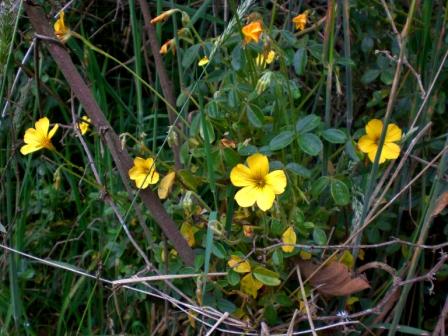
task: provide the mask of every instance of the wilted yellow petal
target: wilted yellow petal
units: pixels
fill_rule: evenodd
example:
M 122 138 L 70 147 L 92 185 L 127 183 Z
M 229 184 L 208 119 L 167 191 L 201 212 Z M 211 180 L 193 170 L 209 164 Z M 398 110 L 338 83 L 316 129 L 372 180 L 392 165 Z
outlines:
M 198 63 L 198 66 L 202 67 L 209 63 L 209 60 L 207 56 L 204 56 L 203 59 L 202 57 Z
M 295 28 L 298 30 L 303 30 L 305 27 L 307 23 L 308 19 L 308 11 L 306 11 L 303 13 L 298 15 L 292 19 L 292 21 L 295 25 Z
M 347 299 L 346 304 L 348 306 L 350 306 L 357 302 L 359 302 L 359 298 L 354 296 L 351 296 Z
M 360 249 L 358 253 L 358 260 L 359 258 L 362 262 L 364 259 L 365 255 L 365 251 L 362 249 Z
M 252 273 L 248 273 L 243 277 L 241 281 L 240 286 L 241 291 L 252 296 L 252 297 L 256 299 L 258 290 L 263 286 L 263 284 L 252 276 Z
M 250 264 L 247 260 L 244 260 L 238 256 L 234 255 L 231 255 L 231 257 L 228 262 L 228 266 L 232 268 L 233 270 L 234 271 L 238 273 L 246 273 L 251 271 L 251 267 Z
M 158 195 L 160 199 L 166 199 L 168 196 L 171 190 L 175 180 L 176 173 L 173 171 L 169 173 L 164 177 L 163 177 L 158 187 Z
M 248 238 L 252 237 L 254 232 L 253 227 L 254 226 L 248 225 L 243 225 L 243 230 L 244 236 L 248 237 Z
M 285 244 L 291 244 L 282 246 L 282 250 L 287 253 L 290 253 L 294 251 L 295 246 L 294 246 L 297 240 L 297 237 L 295 232 L 292 226 L 289 226 L 282 235 L 282 242 Z
M 181 227 L 180 230 L 180 232 L 187 242 L 190 247 L 192 247 L 194 246 L 196 241 L 195 240 L 194 234 L 196 230 L 195 229 L 190 223 L 186 222 L 184 222 Z
M 310 260 L 312 258 L 312 254 L 310 252 L 303 250 L 301 250 L 299 254 L 301 259 L 304 260 Z
M 353 256 L 350 252 L 351 251 L 345 250 L 342 255 L 340 259 L 339 259 L 341 263 L 342 263 L 348 267 L 349 269 L 353 268 L 353 267 L 355 263 Z
M 260 36 L 263 30 L 261 21 L 256 21 L 250 23 L 242 28 L 242 32 L 244 37 L 244 43 L 248 43 L 252 41 L 258 43 L 259 41 Z

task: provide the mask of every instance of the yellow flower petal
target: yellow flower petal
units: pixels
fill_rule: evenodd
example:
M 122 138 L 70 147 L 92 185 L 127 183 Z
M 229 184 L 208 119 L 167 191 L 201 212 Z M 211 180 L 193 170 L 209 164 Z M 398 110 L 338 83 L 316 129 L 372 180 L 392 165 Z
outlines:
M 369 158 L 372 163 L 374 162 L 377 150 L 374 151 L 370 152 L 369 151 L 368 156 Z M 379 162 L 380 164 L 384 162 L 385 160 L 384 155 L 381 155 Z M 382 159 L 383 161 L 380 160 Z
M 367 135 L 375 141 L 380 138 L 383 126 L 383 122 L 381 120 L 377 119 L 373 119 L 369 121 L 365 128 L 366 130 Z
M 266 58 L 266 62 L 267 64 L 271 64 L 275 59 L 276 54 L 272 49 L 268 54 Z
M 263 284 L 252 276 L 252 273 L 249 273 L 243 277 L 241 281 L 240 287 L 241 291 L 252 296 L 252 297 L 256 299 L 258 290 L 263 286 Z
M 270 209 L 271 208 L 273 204 L 275 199 L 275 195 L 274 191 L 271 186 L 267 185 L 266 185 L 262 188 L 256 188 L 256 202 L 258 206 L 262 211 L 266 211 Z
M 230 176 L 231 181 L 233 185 L 239 187 L 243 187 L 248 186 L 253 184 L 253 180 L 251 174 L 251 170 L 246 166 L 242 164 L 237 164 L 232 170 Z
M 81 118 L 81 122 L 78 122 L 77 125 L 81 133 L 81 135 L 85 135 L 89 129 L 90 123 L 91 123 L 91 119 L 86 116 L 84 116 Z
M 282 246 L 282 250 L 286 253 L 290 253 L 294 251 L 295 247 L 296 246 L 294 246 L 297 240 L 297 237 L 293 227 L 291 226 L 286 229 L 282 235 L 282 242 L 285 244 L 291 244 L 289 245 L 284 245 Z
M 32 144 L 37 146 L 42 143 L 42 134 L 35 129 L 33 128 L 29 128 L 25 131 L 24 138 L 24 142 L 28 144 Z
M 246 273 L 251 271 L 251 267 L 250 264 L 247 260 L 244 260 L 238 256 L 234 255 L 231 255 L 231 257 L 228 262 L 228 266 L 232 268 L 233 270 L 234 271 L 238 273 Z
M 35 122 L 35 128 L 39 133 L 43 135 L 47 135 L 48 134 L 49 124 L 49 119 L 46 117 L 44 117 Z
M 263 177 L 267 175 L 269 171 L 269 165 L 268 158 L 264 155 L 259 153 L 255 153 L 247 158 L 247 163 L 252 175 L 257 178 L 259 178 Z
M 164 177 L 163 177 L 159 185 L 157 190 L 159 198 L 163 200 L 167 198 L 169 194 L 174 183 L 176 173 L 173 171 L 169 173 Z
M 25 144 L 27 145 L 22 146 L 20 150 L 21 154 L 26 155 L 39 150 L 43 148 L 43 147 L 31 145 L 29 144 Z
M 399 157 L 400 153 L 400 148 L 397 144 L 393 143 L 385 143 L 383 147 L 382 156 L 384 155 L 385 159 L 396 159 Z
M 270 186 L 276 195 L 277 194 L 282 194 L 286 188 L 287 182 L 286 176 L 283 170 L 275 170 L 266 175 L 265 180 L 266 184 Z
M 250 185 L 252 186 L 248 186 L 244 187 L 237 192 L 234 197 L 239 206 L 244 207 L 249 207 L 253 205 L 256 202 L 257 198 L 256 199 L 257 195 L 256 191 L 258 187 Z
M 385 142 L 387 143 L 392 142 L 396 142 L 401 140 L 402 136 L 402 130 L 395 124 L 389 124 L 387 128 L 387 134 L 386 132 Z
M 369 153 L 373 151 L 376 151 L 378 147 L 376 141 L 375 141 L 370 137 L 367 135 L 361 136 L 358 142 L 358 146 L 361 151 L 365 153 Z
M 55 124 L 51 130 L 50 130 L 48 134 L 48 138 L 51 139 L 54 135 L 58 129 L 59 128 L 59 124 Z

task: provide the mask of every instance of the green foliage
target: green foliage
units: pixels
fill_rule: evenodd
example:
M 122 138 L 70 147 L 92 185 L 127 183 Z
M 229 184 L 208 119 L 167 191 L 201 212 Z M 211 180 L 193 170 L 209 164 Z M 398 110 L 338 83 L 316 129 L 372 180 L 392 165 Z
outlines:
M 208 2 L 174 4 L 179 11 L 157 26 L 159 42 L 176 39 L 176 53 L 169 52 L 162 57 L 175 95 L 173 103 L 178 122 L 172 126 L 157 67 L 147 49 L 140 6 L 91 5 L 87 13 L 82 1 L 66 12 L 67 24 L 103 54 L 73 35 L 65 45 L 81 73 L 88 81 L 97 102 L 132 157 L 154 157 L 161 179 L 173 170 L 177 176 L 162 204 L 196 255 L 193 265 L 183 265 L 176 250 L 176 242 L 168 241 L 135 191 L 127 192 L 102 137 L 106 130 L 92 128 L 83 138 L 93 163 L 73 131 L 72 110 L 78 121 L 86 112 L 76 99 L 72 100 L 69 85 L 45 50 L 23 67 L 26 73 L 40 78 L 21 76 L 14 91 L 11 84 L 18 66 L 3 66 L 8 56 L 18 65 L 29 43 L 27 32 L 33 29 L 23 17 L 12 53 L 0 47 L 1 79 L 6 79 L 0 106 L 7 114 L 1 121 L 0 234 L 5 245 L 41 258 L 36 261 L 13 253 L 2 259 L 2 281 L 0 285 L 0 334 L 142 334 L 162 328 L 158 333 L 196 335 L 201 323 L 173 308 L 142 293 L 149 288 L 139 283 L 137 292 L 103 283 L 99 278 L 114 280 L 159 274 L 190 274 L 189 278 L 150 282 L 154 289 L 182 302 L 186 296 L 197 306 L 206 305 L 246 322 L 258 332 L 263 321 L 271 327 L 287 326 L 296 308 L 305 317 L 304 300 L 311 304 L 313 316 L 333 316 L 342 309 L 353 313 L 375 306 L 391 288 L 393 278 L 377 269 L 366 272 L 372 288 L 355 294 L 357 301 L 322 296 L 306 280 L 303 297 L 295 269 L 299 262 L 309 258 L 317 262 L 351 259 L 356 267 L 371 261 L 385 262 L 405 279 L 410 264 L 422 275 L 438 262 L 436 256 L 425 251 L 414 260 L 415 247 L 393 243 L 385 248 L 327 250 L 326 245 L 349 245 L 382 243 L 394 237 L 429 245 L 447 241 L 446 208 L 429 217 L 446 191 L 446 155 L 427 165 L 446 145 L 446 70 L 444 66 L 420 117 L 417 113 L 423 101 L 421 85 L 428 91 L 448 46 L 445 34 L 446 19 L 444 3 L 422 1 L 423 12 L 415 13 L 407 40 L 406 57 L 395 98 L 391 90 L 400 49 L 381 2 L 350 1 L 349 40 L 345 40 L 342 12 L 336 7 L 334 24 L 321 21 L 330 12 L 316 2 L 305 2 L 306 8 L 275 3 L 270 11 L 261 1 L 226 31 L 229 23 L 213 12 Z M 232 186 L 231 170 L 257 152 L 268 157 L 270 171 L 282 170 L 288 182 L 284 192 L 278 193 L 271 209 L 262 212 L 257 204 L 242 208 L 234 198 L 241 185 Z M 412 302 L 395 318 L 410 326 L 375 322 L 373 314 L 360 317 L 361 324 L 351 326 L 359 334 L 364 326 L 414 334 L 434 329 L 445 298 L 428 296 L 426 283 L 412 287 Z M 393 103 L 392 121 L 404 131 L 399 159 L 374 166 L 358 145 L 368 120 L 385 117 L 389 100 Z M 25 132 L 43 115 L 62 126 L 52 141 L 56 153 L 45 149 L 24 157 L 19 152 Z M 244 43 L 240 27 L 257 17 L 263 20 L 263 34 L 259 42 Z M 409 17 L 407 4 L 395 3 L 390 9 L 400 31 Z M 294 31 L 290 19 L 305 9 L 310 9 L 308 31 Z M 289 227 L 301 246 L 289 251 L 282 250 L 283 235 Z M 249 264 L 243 273 L 228 265 L 232 255 Z M 393 172 L 414 138 L 417 143 L 395 177 Z M 442 268 L 433 288 L 442 293 L 447 270 Z M 154 269 L 148 270 L 142 255 L 130 241 L 126 227 Z M 10 17 L 9 26 L 0 26 L 5 33 L 1 46 L 12 36 Z M 437 225 L 428 225 L 428 234 L 421 236 L 427 216 Z M 431 132 L 416 136 L 428 122 L 432 122 Z M 425 168 L 409 190 L 403 188 Z M 120 20 L 111 20 L 109 14 L 118 9 Z M 46 13 L 58 11 L 46 2 Z M 276 52 L 272 62 L 267 62 L 268 52 Z M 205 56 L 210 60 L 205 66 L 197 63 Z M 116 213 L 122 214 L 126 228 L 119 222 Z M 177 150 L 182 168 L 174 164 Z M 97 169 L 101 184 L 97 181 L 91 165 Z M 157 193 L 161 181 L 149 187 Z M 79 271 L 90 273 L 94 279 L 75 273 Z M 217 39 L 216 33 L 226 32 L 224 40 Z M 54 259 L 53 269 L 42 262 Z M 157 0 L 158 9 L 166 3 Z M 237 14 L 231 5 L 231 18 Z M 116 63 L 112 56 L 130 68 Z M 117 206 L 112 209 L 107 197 Z

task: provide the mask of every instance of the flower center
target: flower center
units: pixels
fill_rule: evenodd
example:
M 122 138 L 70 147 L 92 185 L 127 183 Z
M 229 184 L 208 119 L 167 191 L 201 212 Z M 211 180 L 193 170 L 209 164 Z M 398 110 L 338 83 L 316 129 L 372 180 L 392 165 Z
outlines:
M 266 185 L 266 182 L 264 178 L 258 178 L 254 181 L 257 187 L 262 188 Z

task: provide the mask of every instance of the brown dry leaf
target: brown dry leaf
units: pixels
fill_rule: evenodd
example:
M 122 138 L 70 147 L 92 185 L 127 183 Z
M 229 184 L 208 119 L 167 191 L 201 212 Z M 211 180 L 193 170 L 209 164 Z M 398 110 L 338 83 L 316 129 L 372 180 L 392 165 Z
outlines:
M 322 295 L 337 296 L 347 296 L 365 289 L 370 288 L 368 281 L 361 276 L 352 278 L 351 273 L 345 265 L 339 262 L 333 262 L 321 268 L 308 282 L 319 291 Z M 305 278 L 309 278 L 320 265 L 311 261 L 307 261 L 299 260 L 298 263 L 301 271 Z
M 444 209 L 448 204 L 448 192 L 444 192 L 439 198 L 433 211 L 432 216 L 434 217 L 439 215 Z

